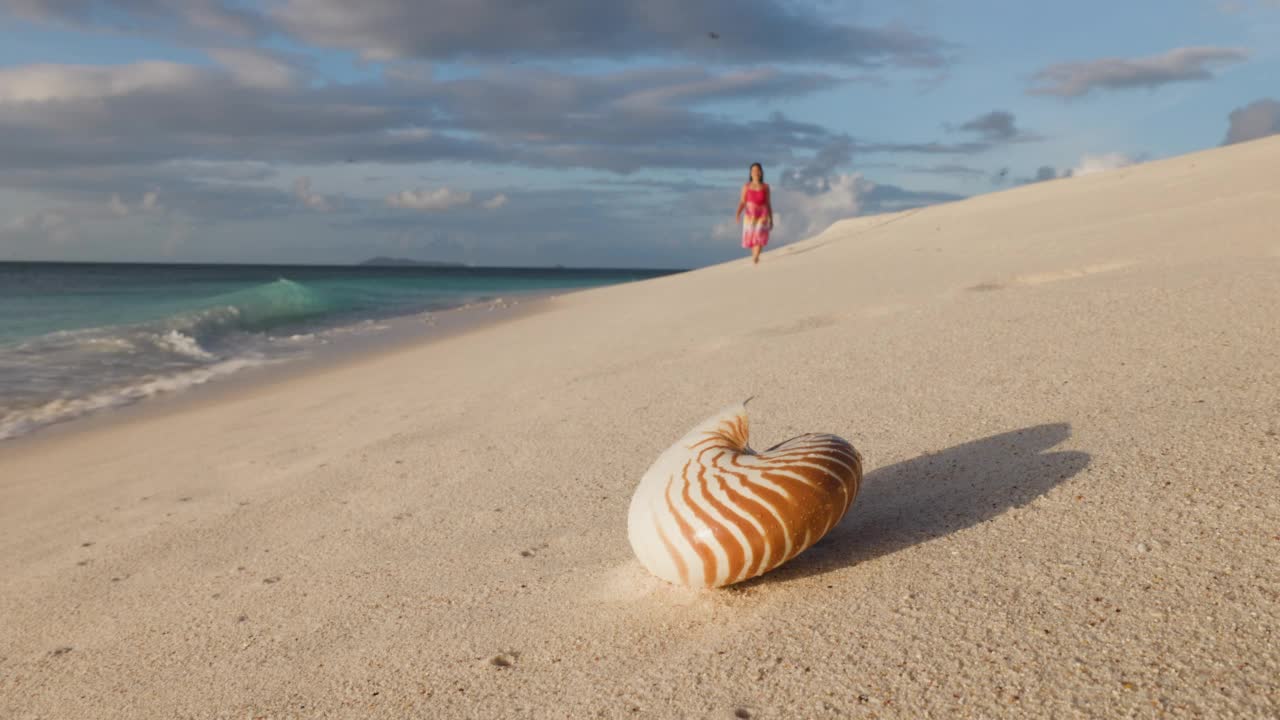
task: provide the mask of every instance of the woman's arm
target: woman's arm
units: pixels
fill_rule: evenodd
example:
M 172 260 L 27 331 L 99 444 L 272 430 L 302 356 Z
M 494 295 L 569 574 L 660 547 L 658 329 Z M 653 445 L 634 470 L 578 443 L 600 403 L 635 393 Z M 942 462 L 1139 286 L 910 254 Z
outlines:
M 765 197 L 765 206 L 767 214 L 767 221 L 770 228 L 774 225 L 773 215 L 773 211 L 771 203 L 771 191 L 769 186 L 765 183 L 764 187 Z
M 746 199 L 747 185 L 744 184 L 740 196 L 740 201 L 735 214 L 735 223 L 740 222 L 740 218 L 746 203 Z

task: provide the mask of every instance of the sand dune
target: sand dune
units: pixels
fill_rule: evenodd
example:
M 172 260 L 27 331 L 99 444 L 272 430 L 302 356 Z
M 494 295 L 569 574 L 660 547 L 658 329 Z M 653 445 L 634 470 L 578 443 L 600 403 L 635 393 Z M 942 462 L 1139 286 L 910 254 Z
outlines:
M 0 445 L 0 717 L 1276 717 L 1280 712 L 1280 303 L 1280 137 L 904 213 L 845 221 L 803 243 L 697 272 L 564 296 L 511 321 L 153 417 Z M 805 431 L 837 432 L 860 448 L 869 469 L 861 498 L 830 537 L 773 574 L 723 591 L 689 592 L 650 578 L 632 557 L 625 533 L 629 495 L 652 459 L 689 428 L 724 405 L 750 396 L 754 444 L 762 447 Z

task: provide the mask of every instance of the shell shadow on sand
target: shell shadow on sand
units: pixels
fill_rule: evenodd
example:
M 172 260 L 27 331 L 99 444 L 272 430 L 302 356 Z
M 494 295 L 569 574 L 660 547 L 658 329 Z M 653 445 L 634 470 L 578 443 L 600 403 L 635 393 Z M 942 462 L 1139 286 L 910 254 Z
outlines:
M 1089 466 L 1091 455 L 1077 451 L 1045 452 L 1071 436 L 1067 422 L 1041 425 L 991 436 L 874 470 L 865 476 L 862 493 L 843 521 L 822 540 L 783 567 L 742 585 L 746 586 L 798 579 L 844 568 L 976 525 L 1015 507 L 1024 506 Z

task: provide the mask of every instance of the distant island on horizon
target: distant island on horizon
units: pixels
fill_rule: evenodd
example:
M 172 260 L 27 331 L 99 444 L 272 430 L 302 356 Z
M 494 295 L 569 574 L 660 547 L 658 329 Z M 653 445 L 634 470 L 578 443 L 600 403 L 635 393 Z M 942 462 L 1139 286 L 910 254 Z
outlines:
M 360 266 L 394 266 L 447 267 L 468 267 L 463 263 L 438 261 L 423 261 L 406 258 L 378 256 L 359 263 Z

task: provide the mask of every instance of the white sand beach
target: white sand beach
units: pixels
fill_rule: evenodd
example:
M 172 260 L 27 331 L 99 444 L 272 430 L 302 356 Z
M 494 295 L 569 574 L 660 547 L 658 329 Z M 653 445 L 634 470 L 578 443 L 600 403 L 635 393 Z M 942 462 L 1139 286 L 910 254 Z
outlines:
M 0 718 L 583 717 L 706 718 L 1280 717 L 1280 136 L 908 212 L 847 220 L 797 245 L 694 272 L 566 295 L 501 323 L 172 409 L 0 445 Z M 833 432 L 851 441 L 867 460 L 863 491 L 843 523 L 815 547 L 763 578 L 717 591 L 688 591 L 652 578 L 633 557 L 625 529 L 631 493 L 653 459 L 697 422 L 749 395 L 753 444 L 763 448 L 802 432 Z

